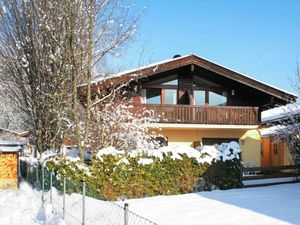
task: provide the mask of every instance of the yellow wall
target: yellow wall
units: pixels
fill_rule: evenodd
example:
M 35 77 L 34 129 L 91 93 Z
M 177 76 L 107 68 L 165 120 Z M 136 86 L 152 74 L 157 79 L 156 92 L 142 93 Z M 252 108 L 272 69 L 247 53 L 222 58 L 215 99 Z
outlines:
M 193 147 L 193 141 L 202 141 L 202 138 L 234 138 L 239 139 L 241 150 L 242 148 L 242 157 L 243 161 L 247 166 L 248 161 L 255 161 L 255 166 L 260 166 L 261 143 L 260 136 L 258 130 L 249 130 L 249 131 L 242 129 L 199 129 L 169 128 L 165 128 L 157 132 L 168 138 L 169 147 L 170 146 L 187 145 Z
M 250 161 L 254 161 L 255 162 L 255 166 L 260 166 L 261 164 L 261 139 L 260 134 L 258 130 L 247 130 L 240 139 L 240 146 L 242 150 L 242 157 L 243 161 L 245 164 L 245 166 L 249 166 L 246 164 Z

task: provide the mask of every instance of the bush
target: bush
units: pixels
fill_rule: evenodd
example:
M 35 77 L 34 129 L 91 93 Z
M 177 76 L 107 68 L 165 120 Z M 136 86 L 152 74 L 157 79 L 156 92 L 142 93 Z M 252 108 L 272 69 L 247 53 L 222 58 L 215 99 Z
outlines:
M 206 187 L 207 190 L 211 190 L 213 185 L 221 189 L 225 189 L 236 188 L 242 187 L 241 166 L 241 161 L 238 159 L 232 159 L 234 160 L 218 161 L 213 161 L 206 171 L 203 176 L 205 181 Z
M 104 155 L 100 160 L 97 156 L 92 159 L 93 165 L 89 167 L 79 162 L 71 162 L 66 158 L 56 158 L 47 162 L 47 167 L 61 176 L 65 176 L 69 180 L 80 184 L 84 179 L 91 190 L 97 190 L 99 194 L 106 199 L 111 200 L 116 200 L 123 197 L 128 198 L 136 198 L 148 196 L 162 195 L 179 194 L 188 193 L 193 191 L 197 185 L 199 177 L 206 171 L 206 164 L 199 164 L 195 158 L 189 158 L 186 154 L 181 155 L 182 159 L 172 159 L 172 154 L 165 154 L 162 160 L 155 156 L 150 157 L 144 154 L 141 154 L 135 157 L 131 157 L 125 154 L 123 155 Z M 151 160 L 153 163 L 141 163 L 141 159 Z
M 68 158 L 55 158 L 47 162 L 47 167 L 52 170 L 55 170 L 59 176 L 64 176 L 69 180 L 78 184 L 84 180 L 91 191 L 94 198 L 96 192 L 102 198 L 110 200 L 116 200 L 122 198 L 136 198 L 148 196 L 181 194 L 198 191 L 199 178 L 203 176 L 207 184 L 208 190 L 213 185 L 217 186 L 221 189 L 225 189 L 235 187 L 240 187 L 241 183 L 240 173 L 241 165 L 238 155 L 239 152 L 236 147 L 232 150 L 232 145 L 228 147 L 223 145 L 223 149 L 218 150 L 214 147 L 204 148 L 203 153 L 191 148 L 181 147 L 172 149 L 168 148 L 164 148 L 143 153 L 118 151 L 111 147 L 100 150 L 97 155 L 92 158 L 92 166 L 88 166 L 79 161 Z

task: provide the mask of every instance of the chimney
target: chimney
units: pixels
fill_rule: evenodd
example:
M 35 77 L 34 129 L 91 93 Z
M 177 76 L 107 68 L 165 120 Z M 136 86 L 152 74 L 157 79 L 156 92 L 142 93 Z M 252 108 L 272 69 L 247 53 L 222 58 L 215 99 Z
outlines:
M 175 58 L 181 57 L 181 55 L 180 54 L 176 54 L 172 57 Z

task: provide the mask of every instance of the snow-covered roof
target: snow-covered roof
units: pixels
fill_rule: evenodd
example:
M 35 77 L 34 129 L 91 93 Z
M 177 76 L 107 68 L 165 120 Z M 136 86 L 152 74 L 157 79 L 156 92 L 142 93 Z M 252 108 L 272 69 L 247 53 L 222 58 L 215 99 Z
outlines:
M 241 76 L 259 83 L 269 87 L 285 93 L 294 97 L 297 97 L 297 95 L 293 93 L 276 87 L 267 83 L 251 77 L 219 64 L 205 58 L 197 56 L 198 55 L 192 54 L 182 56 L 178 57 L 160 61 L 143 66 L 137 68 L 124 71 L 114 74 L 106 76 L 99 76 L 93 79 L 92 83 L 96 84 L 97 83 L 113 78 L 121 77 L 125 75 L 131 74 L 132 77 L 134 77 L 134 73 L 138 73 L 136 74 L 138 77 L 140 71 L 149 68 L 154 67 L 153 70 L 153 74 L 157 70 L 160 65 L 168 63 L 186 58 L 191 57 L 195 57 L 200 60 L 206 61 L 210 63 L 228 70 L 238 74 Z M 84 85 L 83 85 L 81 86 L 86 86 Z
M 92 83 L 97 83 L 111 78 L 118 77 L 132 73 L 151 67 L 158 66 L 162 64 L 174 61 L 193 55 L 194 54 L 188 54 L 190 55 L 186 55 L 178 57 L 165 60 L 163 60 L 153 63 L 142 66 L 136 68 L 123 71 L 113 74 L 106 76 L 98 76 L 93 79 Z M 154 70 L 153 72 L 155 72 Z
M 24 145 L 24 142 L 14 141 L 4 141 L 0 140 L 0 146 L 20 146 Z
M 284 129 L 285 129 L 285 127 L 281 125 L 277 125 L 279 126 L 274 126 L 261 130 L 260 135 L 261 133 L 261 137 L 267 137 L 276 135 L 277 133 Z
M 11 141 L 0 141 L 0 153 L 7 152 L 17 152 L 21 150 L 23 145 L 25 144 L 23 142 Z
M 265 123 L 283 119 L 286 118 L 290 117 L 288 116 L 293 116 L 297 114 L 300 114 L 300 106 L 297 104 L 288 104 L 284 106 L 281 106 L 271 109 L 264 111 L 261 114 L 261 119 L 262 123 Z
M 278 135 L 280 136 L 284 135 L 288 133 L 291 133 L 298 132 L 300 128 L 300 123 L 294 123 L 296 124 L 288 125 L 276 125 L 263 129 L 260 131 L 261 137 L 266 137 Z
M 21 150 L 21 146 L 0 146 L 0 153 L 3 153 L 8 152 L 6 153 L 11 152 L 19 152 Z

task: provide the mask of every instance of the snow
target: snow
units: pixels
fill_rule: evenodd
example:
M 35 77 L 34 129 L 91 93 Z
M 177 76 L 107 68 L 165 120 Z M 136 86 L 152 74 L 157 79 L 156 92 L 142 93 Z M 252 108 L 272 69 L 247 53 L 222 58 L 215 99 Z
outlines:
M 217 63 L 202 57 L 200 57 L 192 53 L 187 55 L 186 55 L 157 62 L 149 64 L 148 65 L 133 69 L 132 69 L 114 74 L 107 76 L 100 76 L 96 78 L 91 82 L 93 83 L 97 83 L 111 78 L 118 77 L 129 74 L 129 73 L 134 73 L 132 74 L 133 76 L 137 74 L 133 74 L 136 73 L 140 74 L 139 73 L 139 71 L 140 71 L 147 68 L 154 67 L 153 72 L 155 73 L 159 66 L 166 63 L 174 61 L 191 56 L 195 56 L 201 59 L 209 62 L 216 65 L 224 68 L 231 71 L 239 74 L 244 77 L 260 83 L 275 89 L 293 96 L 298 97 L 294 93 L 286 91 L 287 90 L 280 89 L 274 86 L 267 83 L 251 77 L 247 75 L 241 73 Z M 83 86 L 86 84 L 82 85 Z
M 140 160 L 139 158 L 138 164 L 143 165 L 148 165 L 153 163 L 153 159 L 145 158 L 141 158 Z
M 298 114 L 300 113 L 300 106 L 296 104 L 288 104 L 284 106 L 281 106 L 271 109 L 264 111 L 261 114 L 261 119 L 263 123 L 265 123 L 269 121 L 279 120 L 293 115 Z
M 241 224 L 244 225 L 261 225 L 265 224 L 272 225 L 283 225 L 300 224 L 299 212 L 300 204 L 300 183 L 255 188 L 235 189 L 223 191 L 219 190 L 208 192 L 204 192 L 172 196 L 161 196 L 139 199 L 126 200 L 129 204 L 129 210 L 130 210 L 161 225 L 197 225 L 202 224 L 225 225 Z
M 105 155 L 110 155 L 115 156 L 120 154 L 124 154 L 124 151 L 118 150 L 113 147 L 113 146 L 109 146 L 111 147 L 104 148 L 98 151 L 97 156 L 98 159 L 102 161 L 102 156 Z
M 42 208 L 41 193 L 37 191 L 32 189 L 26 182 L 21 182 L 19 190 L 4 190 L 0 191 L 0 225 L 36 225 L 40 224 L 45 225 L 65 225 L 65 222 L 63 220 L 53 213 L 52 207 L 50 204 L 46 204 Z
M 217 146 L 202 146 L 196 149 L 188 146 L 167 146 L 156 149 L 145 151 L 144 154 L 149 157 L 154 157 L 160 159 L 158 160 L 163 160 L 164 155 L 170 154 L 171 159 L 176 160 L 181 160 L 184 154 L 189 158 L 194 158 L 200 163 L 206 163 L 210 164 L 214 160 L 220 160 L 224 161 L 228 160 L 239 159 L 239 155 L 241 151 L 238 143 L 233 141 L 229 143 L 223 143 Z M 126 156 L 125 151 L 119 150 L 111 146 L 106 148 L 100 149 L 97 154 L 98 159 L 102 161 L 103 160 L 102 155 L 110 155 L 115 156 L 119 155 Z M 147 165 L 153 163 L 153 159 L 146 158 L 144 159 L 139 159 L 138 163 L 141 165 Z M 128 152 L 128 156 L 132 158 L 138 157 L 142 152 L 137 150 Z M 126 159 L 121 159 L 118 164 L 122 163 L 128 164 L 127 161 L 121 161 Z
M 31 165 L 37 165 L 39 162 L 37 158 L 31 157 L 20 157 L 20 160 L 28 163 Z
M 125 202 L 129 203 L 129 210 L 152 221 L 160 225 L 197 225 L 202 224 L 225 225 L 239 224 L 248 225 L 260 225 L 264 224 L 273 225 L 285 225 L 300 224 L 299 214 L 300 202 L 300 183 L 254 188 L 234 189 L 224 191 L 218 190 L 210 192 L 201 192 L 181 195 L 169 196 L 159 196 L 140 199 L 134 199 L 116 202 L 123 207 Z M 0 192 L 0 225 L 18 224 L 19 225 L 34 225 L 38 224 L 49 225 L 64 225 L 65 223 L 57 214 L 53 213 L 56 209 L 50 204 L 46 202 L 42 208 L 41 193 L 33 189 L 25 183 L 21 183 L 19 190 L 6 190 Z M 104 219 L 108 219 L 113 224 L 112 220 L 118 220 L 123 219 L 115 216 L 116 210 L 122 215 L 122 209 L 114 207 L 112 203 L 86 197 L 86 218 L 87 222 L 95 221 L 100 222 L 105 222 Z M 66 208 L 70 214 L 80 218 L 82 197 L 80 194 L 66 195 Z M 60 202 L 62 197 L 53 189 L 53 201 Z
M 54 150 L 48 150 L 42 153 L 40 158 L 35 158 L 31 156 L 29 157 L 20 157 L 20 160 L 23 161 L 24 161 L 30 164 L 31 165 L 36 165 L 40 164 L 44 166 L 45 166 L 45 163 L 50 159 L 56 156 L 57 156 L 57 152 Z
M 275 125 L 277 126 L 272 126 L 268 128 L 261 130 L 260 135 L 261 133 L 261 137 L 265 137 L 272 136 L 276 134 L 285 129 L 286 129 L 286 127 L 282 125 Z
M 118 77 L 131 73 L 137 73 L 135 72 L 140 71 L 146 68 L 157 66 L 153 69 L 155 69 L 154 73 L 155 72 L 158 66 L 165 63 L 171 62 L 177 60 L 181 58 L 184 58 L 189 56 L 191 55 L 186 55 L 184 56 L 183 56 L 175 58 L 165 60 L 149 64 L 141 67 L 128 70 L 117 73 L 107 76 L 99 76 L 93 79 L 92 83 L 96 83 L 101 82 L 105 80 L 107 80 L 111 78 Z M 84 84 L 80 86 L 84 86 L 87 84 Z M 131 74 L 133 75 L 135 74 Z M 139 72 L 138 73 L 139 75 Z
M 24 144 L 23 142 L 9 141 L 0 141 L 0 152 L 16 152 L 20 151 L 22 147 Z
M 127 160 L 129 159 L 123 158 L 117 162 L 117 165 L 121 164 L 125 164 L 128 165 L 131 163 Z
M 269 184 L 276 183 L 287 182 L 291 182 L 295 181 L 295 177 L 285 177 L 281 178 L 277 178 L 263 179 L 247 180 L 243 181 L 243 184 L 246 185 L 252 185 Z
M 21 146 L 0 146 L 0 152 L 19 152 L 21 148 Z

